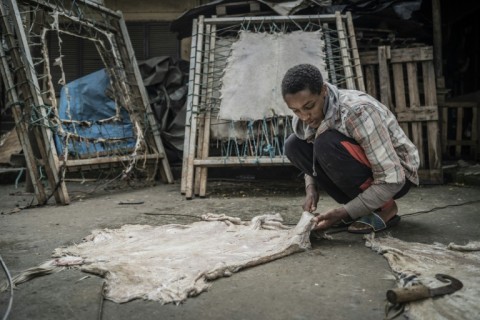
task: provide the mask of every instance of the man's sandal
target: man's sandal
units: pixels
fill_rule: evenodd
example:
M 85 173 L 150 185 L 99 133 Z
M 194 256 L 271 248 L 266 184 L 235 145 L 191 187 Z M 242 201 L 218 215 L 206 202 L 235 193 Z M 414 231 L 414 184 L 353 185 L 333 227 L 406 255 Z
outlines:
M 358 219 L 348 227 L 348 232 L 358 234 L 368 234 L 372 232 L 377 232 L 385 230 L 398 224 L 400 220 L 400 216 L 396 215 L 388 221 L 386 223 L 377 213 L 373 213 L 362 217 Z

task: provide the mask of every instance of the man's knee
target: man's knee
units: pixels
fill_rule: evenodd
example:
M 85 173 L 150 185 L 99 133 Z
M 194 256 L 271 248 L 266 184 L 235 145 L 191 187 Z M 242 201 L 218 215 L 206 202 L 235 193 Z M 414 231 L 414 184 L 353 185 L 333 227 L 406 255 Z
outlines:
M 325 153 L 329 154 L 329 151 L 338 150 L 338 148 L 341 144 L 341 141 L 345 139 L 346 137 L 342 134 L 339 132 L 335 130 L 327 130 L 316 137 L 314 144 L 315 145 L 315 149 L 320 151 L 325 154 Z

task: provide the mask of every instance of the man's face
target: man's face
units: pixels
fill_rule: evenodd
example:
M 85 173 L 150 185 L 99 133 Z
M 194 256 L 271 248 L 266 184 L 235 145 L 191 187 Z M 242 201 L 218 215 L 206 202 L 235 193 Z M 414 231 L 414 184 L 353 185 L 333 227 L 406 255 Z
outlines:
M 324 118 L 323 108 L 325 103 L 326 89 L 325 84 L 321 90 L 319 94 L 313 94 L 309 89 L 305 89 L 294 94 L 286 94 L 284 98 L 287 105 L 294 113 L 298 117 L 304 122 L 308 125 L 313 128 L 318 128 L 323 120 Z

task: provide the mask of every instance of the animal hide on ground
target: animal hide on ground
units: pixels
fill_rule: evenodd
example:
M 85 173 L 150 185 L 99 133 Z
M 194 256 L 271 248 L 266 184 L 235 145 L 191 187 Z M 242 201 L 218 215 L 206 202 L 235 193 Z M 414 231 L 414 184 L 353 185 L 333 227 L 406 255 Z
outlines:
M 95 231 L 80 244 L 54 250 L 54 255 L 57 259 L 43 265 L 49 269 L 53 266 L 62 267 L 76 265 L 83 271 L 100 275 L 106 278 L 105 298 L 120 303 L 139 298 L 158 301 L 162 303 L 180 303 L 188 297 L 198 295 L 210 286 L 210 281 L 220 277 L 229 276 L 240 269 L 268 262 L 306 249 L 310 247 L 309 235 L 312 227 L 311 214 L 306 211 L 294 228 L 283 225 L 280 215 L 269 215 L 257 216 L 250 221 L 246 221 L 222 215 L 204 215 L 203 221 L 185 225 L 173 224 L 161 226 L 137 225 L 125 225 L 118 229 L 105 229 Z
M 409 319 L 433 320 L 452 319 L 478 319 L 480 314 L 480 242 L 471 242 L 466 245 L 456 245 L 452 243 L 447 246 L 437 243 L 430 245 L 418 243 L 405 242 L 392 237 L 380 238 L 370 237 L 367 241 L 367 246 L 384 255 L 398 279 L 400 287 L 413 285 L 419 282 L 431 288 L 447 285 L 435 279 L 435 273 L 447 274 L 463 282 L 464 288 L 452 294 L 437 298 L 423 300 L 409 303 L 406 310 Z

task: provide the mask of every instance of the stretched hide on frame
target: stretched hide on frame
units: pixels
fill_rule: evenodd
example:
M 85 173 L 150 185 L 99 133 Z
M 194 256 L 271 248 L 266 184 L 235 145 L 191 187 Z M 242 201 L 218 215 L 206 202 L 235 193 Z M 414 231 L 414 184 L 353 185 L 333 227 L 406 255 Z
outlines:
M 292 116 L 293 114 L 288 108 L 283 100 L 281 93 L 281 82 L 286 71 L 295 65 L 302 63 L 309 63 L 318 67 L 326 80 L 328 75 L 325 69 L 325 55 L 323 50 L 324 44 L 319 31 L 313 32 L 298 31 L 290 33 L 257 33 L 242 31 L 239 38 L 232 46 L 231 56 L 228 58 L 222 81 L 220 110 L 218 117 L 225 120 L 260 120 L 274 116 Z
M 220 277 L 229 276 L 241 269 L 265 263 L 306 249 L 310 247 L 309 237 L 312 226 L 312 214 L 304 212 L 298 224 L 293 228 L 283 225 L 279 214 L 258 216 L 249 221 L 242 221 L 238 218 L 210 214 L 202 216 L 205 221 L 185 225 L 173 224 L 161 226 L 137 225 L 125 225 L 118 229 L 109 229 L 97 230 L 87 237 L 83 243 L 55 250 L 54 259 L 34 268 L 27 270 L 13 279 L 15 284 L 27 281 L 36 273 L 42 275 L 62 270 L 66 266 L 79 266 L 81 270 L 103 276 L 106 280 L 105 298 L 120 303 L 139 298 L 158 301 L 162 303 L 179 303 L 206 290 L 211 285 L 210 281 Z
M 455 293 L 434 299 L 427 299 L 409 303 L 406 311 L 409 319 L 429 320 L 460 319 L 477 319 L 480 314 L 480 242 L 472 242 L 465 246 L 452 244 L 447 246 L 437 243 L 431 245 L 419 243 L 406 242 L 390 237 L 367 239 L 367 246 L 384 255 L 399 281 L 399 286 L 409 286 L 419 282 L 431 288 L 447 285 L 435 279 L 435 274 L 439 273 L 449 275 L 463 282 L 464 287 Z

